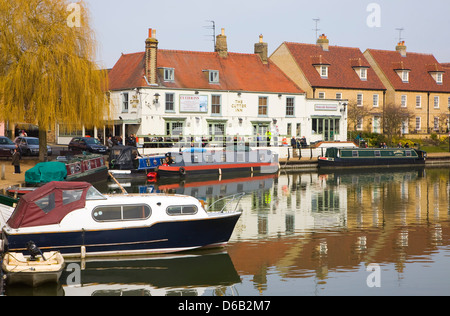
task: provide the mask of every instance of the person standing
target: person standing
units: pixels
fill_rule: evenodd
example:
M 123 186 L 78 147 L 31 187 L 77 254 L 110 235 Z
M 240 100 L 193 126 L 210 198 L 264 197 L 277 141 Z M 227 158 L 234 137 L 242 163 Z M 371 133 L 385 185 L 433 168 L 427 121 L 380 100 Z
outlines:
M 12 164 L 14 167 L 14 173 L 12 174 L 19 174 L 21 173 L 20 168 L 20 162 L 21 156 L 19 151 L 17 147 L 17 145 L 12 156 Z

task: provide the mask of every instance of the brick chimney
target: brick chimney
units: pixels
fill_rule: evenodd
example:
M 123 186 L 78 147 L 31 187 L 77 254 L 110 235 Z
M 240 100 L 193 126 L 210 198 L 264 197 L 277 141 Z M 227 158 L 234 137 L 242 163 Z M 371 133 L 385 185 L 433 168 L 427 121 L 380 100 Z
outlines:
M 321 34 L 317 40 L 316 44 L 320 46 L 323 50 L 324 51 L 328 51 L 329 49 L 329 41 L 325 35 L 323 33 L 322 36 Z
M 396 47 L 396 51 L 400 53 L 402 57 L 406 57 L 406 48 L 405 43 L 404 41 L 400 41 L 397 45 Z
M 217 35 L 216 37 L 215 52 L 218 52 L 219 56 L 225 58 L 226 58 L 228 54 L 227 47 L 227 42 L 224 28 L 221 29 L 221 34 Z
M 267 64 L 268 62 L 268 44 L 263 42 L 263 35 L 260 35 L 259 38 L 259 42 L 254 44 L 254 53 L 258 55 L 259 55 L 263 64 Z
M 150 28 L 148 37 L 145 42 L 145 75 L 149 84 L 157 84 L 157 53 L 158 41 L 156 38 L 156 31 Z

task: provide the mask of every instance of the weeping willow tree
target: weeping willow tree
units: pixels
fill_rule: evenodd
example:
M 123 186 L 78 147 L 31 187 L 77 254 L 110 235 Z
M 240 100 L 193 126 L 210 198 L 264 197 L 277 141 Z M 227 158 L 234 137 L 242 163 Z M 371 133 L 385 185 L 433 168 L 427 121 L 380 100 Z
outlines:
M 46 160 L 47 130 L 52 129 L 58 124 L 63 124 L 71 130 L 104 126 L 105 119 L 110 117 L 108 102 L 106 97 L 107 85 L 107 72 L 99 69 L 94 60 L 96 53 L 96 43 L 93 31 L 89 25 L 89 13 L 83 1 L 74 5 L 65 0 L 0 0 L 0 120 L 8 121 L 12 124 L 20 122 L 32 123 L 39 127 L 40 150 L 39 157 L 42 162 Z

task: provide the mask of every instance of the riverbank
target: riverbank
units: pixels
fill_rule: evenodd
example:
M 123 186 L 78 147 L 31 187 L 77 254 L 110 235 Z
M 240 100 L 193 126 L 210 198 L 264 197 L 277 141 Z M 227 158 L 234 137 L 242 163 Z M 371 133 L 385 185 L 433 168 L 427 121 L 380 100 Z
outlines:
M 35 166 L 39 162 L 38 159 L 21 159 L 21 174 L 14 174 L 14 166 L 12 166 L 10 160 L 4 160 L 0 161 L 0 193 L 5 193 L 3 191 L 12 186 L 23 186 L 25 179 L 25 172 Z M 311 158 L 291 158 L 289 159 L 283 158 L 279 160 L 281 170 L 292 171 L 312 171 L 317 170 L 317 160 L 316 156 Z M 428 153 L 426 163 L 426 167 L 435 167 L 445 165 L 450 165 L 450 153 L 442 153 Z M 4 179 L 3 176 L 3 167 L 4 169 Z

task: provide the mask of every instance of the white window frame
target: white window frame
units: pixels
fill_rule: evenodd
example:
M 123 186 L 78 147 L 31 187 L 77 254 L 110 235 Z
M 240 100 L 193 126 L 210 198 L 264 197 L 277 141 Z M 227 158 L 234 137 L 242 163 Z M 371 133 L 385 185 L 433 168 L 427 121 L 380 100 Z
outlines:
M 219 77 L 219 71 L 217 70 L 209 70 L 209 83 L 211 83 L 216 84 L 220 82 Z
M 123 92 L 121 97 L 122 99 L 122 107 L 121 112 L 123 113 L 127 113 L 129 110 L 129 93 L 127 92 Z
M 373 107 L 379 107 L 379 95 L 377 94 L 373 94 Z
M 441 73 L 437 73 L 436 76 L 436 81 L 438 84 L 442 84 L 443 82 L 443 74 Z
M 407 107 L 407 95 L 401 95 L 401 107 Z
M 360 68 L 360 79 L 363 80 L 367 80 L 367 69 L 365 68 Z
M 407 82 L 405 83 L 409 82 L 409 71 L 405 70 L 402 71 L 402 75 L 401 77 L 403 82 Z
M 433 122 L 433 127 L 434 131 L 439 131 L 439 117 L 435 116 Z
M 321 67 L 320 65 L 320 74 L 322 78 L 328 78 L 328 66 L 326 66 L 322 65 Z
M 341 100 L 342 98 L 342 93 L 338 92 L 337 94 L 336 92 L 336 99 Z
M 421 108 L 421 95 L 416 95 L 416 108 Z
M 435 109 L 439 109 L 439 104 L 440 100 L 439 96 L 434 96 L 434 107 Z
M 163 68 L 164 72 L 164 81 L 174 81 L 174 68 Z
M 420 131 L 421 129 L 421 117 L 416 117 L 415 120 L 416 121 L 415 124 L 415 129 L 416 131 Z
M 325 99 L 325 94 L 326 96 L 325 92 L 319 92 L 318 94 L 318 98 L 321 99 Z
M 356 120 L 356 130 L 360 131 L 361 130 L 363 129 L 363 119 L 362 117 L 358 117 Z
M 358 93 L 356 98 L 356 102 L 357 106 L 363 106 L 363 95 L 362 93 Z

